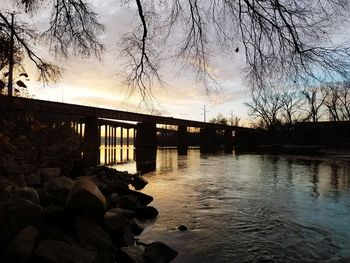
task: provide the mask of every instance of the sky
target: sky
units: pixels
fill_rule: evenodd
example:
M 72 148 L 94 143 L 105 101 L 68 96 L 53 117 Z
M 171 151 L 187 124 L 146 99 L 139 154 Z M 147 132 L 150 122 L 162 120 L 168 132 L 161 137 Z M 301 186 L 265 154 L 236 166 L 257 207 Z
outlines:
M 118 59 L 118 43 L 123 33 L 129 30 L 133 20 L 139 19 L 133 7 L 121 6 L 120 1 L 110 0 L 94 0 L 92 2 L 106 28 L 101 40 L 106 47 L 101 59 L 93 58 L 69 57 L 69 59 L 57 59 L 53 62 L 61 66 L 63 71 L 62 78 L 54 85 L 45 86 L 35 81 L 35 72 L 31 65 L 27 69 L 31 80 L 27 83 L 29 93 L 34 95 L 34 98 L 61 102 L 72 103 L 129 111 L 148 113 L 145 109 L 139 108 L 140 98 L 136 96 L 128 97 L 128 89 L 124 87 L 118 74 L 121 65 Z M 177 118 L 204 121 L 203 108 L 206 104 L 206 120 L 221 114 L 229 119 L 232 115 L 242 118 L 241 125 L 249 125 L 247 110 L 243 103 L 249 101 L 249 89 L 244 85 L 243 60 L 243 54 L 238 54 L 232 59 L 228 59 L 218 56 L 213 56 L 213 71 L 222 88 L 217 92 L 207 93 L 204 87 L 196 83 L 194 74 L 187 71 L 181 71 L 178 67 L 171 64 L 165 65 L 160 72 L 167 84 L 163 87 L 154 87 L 153 92 L 156 98 L 155 107 L 161 116 L 171 116 Z M 46 28 L 49 14 L 45 11 L 37 14 L 30 19 L 29 23 L 38 28 Z M 37 45 L 35 49 L 38 54 L 49 61 L 53 61 L 53 55 L 48 50 L 47 46 Z M 27 14 L 20 14 L 15 15 L 20 19 Z M 0 0 L 1 5 L 6 5 L 4 0 Z

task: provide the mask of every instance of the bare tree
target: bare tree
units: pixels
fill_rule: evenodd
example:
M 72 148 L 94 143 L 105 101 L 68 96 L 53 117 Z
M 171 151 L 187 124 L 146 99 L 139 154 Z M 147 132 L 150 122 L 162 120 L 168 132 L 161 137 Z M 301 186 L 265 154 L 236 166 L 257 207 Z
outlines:
M 300 96 L 300 92 L 296 91 L 286 91 L 281 94 L 281 103 L 282 105 L 281 110 L 281 114 L 286 124 L 290 125 L 292 124 L 300 118 L 300 108 L 302 104 L 303 100 L 302 96 Z
M 196 68 L 199 78 L 207 88 L 214 83 L 209 81 L 213 79 L 210 54 L 219 47 L 221 52 L 232 54 L 241 50 L 245 52 L 247 76 L 253 88 L 261 88 L 282 82 L 294 86 L 299 85 L 303 86 L 306 82 L 313 85 L 336 79 L 347 79 L 350 71 L 350 50 L 348 45 L 332 42 L 332 34 L 339 23 L 346 20 L 348 9 L 348 1 L 342 0 L 303 0 L 299 1 L 271 0 L 262 1 L 252 0 L 241 0 L 237 1 L 217 0 L 206 1 L 194 0 L 153 1 L 146 5 L 146 1 L 136 0 L 142 26 L 145 37 L 139 38 L 140 47 L 148 47 L 158 40 L 166 46 L 167 41 L 178 47 L 171 55 L 181 59 L 192 67 Z M 148 38 L 145 34 L 149 26 L 164 37 Z M 152 18 L 157 20 L 161 26 L 152 27 L 152 23 L 148 23 L 144 13 L 152 14 Z M 144 55 L 146 48 L 141 48 L 141 59 Z M 131 54 L 131 61 L 135 59 L 135 54 Z M 151 73 L 157 78 L 156 70 Z M 145 66 L 150 62 L 144 60 Z M 149 75 L 143 75 L 148 79 Z
M 335 121 L 350 120 L 350 86 L 348 82 L 338 82 L 336 83 L 332 83 L 325 85 L 323 90 L 325 99 L 324 103 L 328 110 L 330 116 L 330 120 Z
M 302 93 L 304 96 L 306 100 L 306 108 L 304 109 L 307 113 L 306 120 L 310 120 L 314 122 L 318 122 L 319 119 L 322 115 L 321 108 L 324 104 L 325 99 L 320 88 L 311 88 L 303 90 Z
M 332 36 L 338 25 L 347 21 L 349 7 L 349 0 L 301 0 L 297 1 L 281 0 L 209 0 L 173 0 L 169 1 L 159 0 L 148 1 L 142 0 L 122 0 L 121 2 L 135 8 L 139 19 L 133 30 L 123 38 L 122 56 L 126 61 L 126 83 L 134 89 L 138 89 L 144 97 L 149 96 L 153 82 L 162 80 L 159 71 L 164 60 L 176 58 L 196 71 L 198 81 L 203 83 L 207 90 L 217 86 L 212 68 L 212 55 L 217 50 L 233 57 L 238 52 L 245 52 L 246 73 L 251 87 L 263 89 L 282 83 L 293 86 L 302 86 L 306 83 L 313 86 L 334 80 L 347 80 L 350 72 L 350 49 L 348 43 L 335 43 Z M 18 5 L 28 12 L 33 12 L 51 3 L 52 13 L 49 29 L 43 34 L 49 41 L 52 49 L 64 55 L 70 52 L 86 55 L 94 54 L 99 55 L 103 48 L 96 38 L 104 28 L 98 21 L 98 16 L 86 0 L 17 0 Z M 28 43 L 17 34 L 18 41 L 22 40 L 22 44 L 29 57 L 36 62 L 39 69 L 49 70 L 34 54 Z M 4 26 L 8 27 L 7 19 L 1 11 Z
M 221 114 L 220 113 L 215 117 L 211 118 L 209 121 L 209 123 L 213 123 L 218 124 L 228 125 L 229 121 Z
M 98 57 L 103 48 L 96 36 L 103 31 L 103 26 L 98 22 L 96 14 L 85 0 L 56 0 L 52 1 L 44 0 L 18 0 L 13 2 L 17 4 L 19 9 L 29 13 L 34 13 L 42 7 L 52 4 L 51 18 L 49 22 L 49 28 L 44 32 L 39 32 L 35 29 L 28 27 L 28 25 L 16 19 L 13 27 L 9 17 L 10 15 L 0 8 L 0 30 L 1 38 L 9 40 L 12 30 L 14 37 L 14 43 L 16 50 L 15 55 L 27 56 L 34 64 L 39 72 L 39 79 L 44 82 L 55 81 L 61 76 L 60 69 L 54 64 L 44 61 L 35 51 L 33 47 L 36 43 L 44 39 L 48 40 L 51 49 L 58 55 L 66 57 L 71 53 L 85 56 L 89 56 L 93 53 Z M 8 45 L 0 45 L 2 68 L 6 66 L 8 62 L 9 52 Z
M 263 120 L 264 126 L 269 130 L 274 130 L 281 122 L 278 116 L 283 106 L 282 101 L 282 96 L 277 92 L 273 92 L 269 89 L 266 89 L 253 92 L 251 98 L 251 102 L 244 103 L 249 109 L 250 115 L 255 116 Z
M 324 98 L 324 104 L 328 110 L 329 115 L 329 119 L 332 121 L 340 121 L 342 118 L 341 113 L 341 109 L 339 104 L 340 102 L 340 93 L 338 89 L 335 85 L 327 85 L 323 87 L 322 91 Z

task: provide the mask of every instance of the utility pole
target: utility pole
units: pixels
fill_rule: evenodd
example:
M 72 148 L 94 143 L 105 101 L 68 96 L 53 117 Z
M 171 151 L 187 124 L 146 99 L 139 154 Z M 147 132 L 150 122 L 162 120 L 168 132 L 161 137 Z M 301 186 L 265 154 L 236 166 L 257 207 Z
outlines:
M 204 105 L 202 109 L 203 111 L 204 118 L 204 122 L 206 122 L 206 116 L 207 110 L 206 109 L 206 105 Z
M 8 83 L 8 96 L 13 96 L 13 75 L 14 57 L 14 13 L 15 12 L 11 13 L 11 34 L 10 41 L 9 60 L 9 66 Z

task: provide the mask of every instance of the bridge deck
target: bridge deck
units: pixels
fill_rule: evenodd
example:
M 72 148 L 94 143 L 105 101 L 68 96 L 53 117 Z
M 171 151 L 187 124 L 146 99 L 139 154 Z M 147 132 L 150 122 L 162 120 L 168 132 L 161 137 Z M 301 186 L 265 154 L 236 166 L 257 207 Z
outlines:
M 208 123 L 190 120 L 179 119 L 171 117 L 158 116 L 146 114 L 138 113 L 109 109 L 87 106 L 72 104 L 48 101 L 24 98 L 16 97 L 0 96 L 0 109 L 5 110 L 11 109 L 16 110 L 25 110 L 58 115 L 81 116 L 94 116 L 100 118 L 139 122 L 146 122 L 170 125 L 184 125 L 188 127 L 211 128 L 227 130 L 251 130 L 247 128 Z

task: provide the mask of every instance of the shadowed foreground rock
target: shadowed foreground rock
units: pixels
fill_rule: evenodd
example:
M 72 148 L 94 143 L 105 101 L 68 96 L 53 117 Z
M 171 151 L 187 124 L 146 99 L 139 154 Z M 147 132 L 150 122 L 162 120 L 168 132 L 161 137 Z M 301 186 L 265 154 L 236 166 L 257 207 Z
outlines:
M 134 236 L 140 235 L 145 227 L 144 218 L 153 219 L 157 217 L 158 211 L 148 205 L 153 201 L 152 197 L 137 191 L 146 186 L 148 182 L 138 174 L 133 175 L 103 166 L 90 168 L 81 161 L 81 141 L 79 135 L 72 130 L 69 122 L 56 121 L 40 122 L 30 113 L 21 114 L 0 112 L 0 263 L 96 263 L 133 262 L 168 262 L 173 259 L 174 251 L 153 245 L 149 247 L 141 242 L 137 243 Z M 133 185 L 135 190 L 129 189 L 129 185 Z
M 52 169 L 52 176 L 33 187 L 18 185 L 0 176 L 1 189 L 0 190 L 0 251 L 1 263 L 18 262 L 63 263 L 96 263 L 129 262 L 135 263 L 142 262 L 170 262 L 178 253 L 161 242 L 149 244 L 137 243 L 134 236 L 140 235 L 145 227 L 146 220 L 155 219 L 159 212 L 153 207 L 148 205 L 153 199 L 152 197 L 137 191 L 129 189 L 128 185 L 132 183 L 136 175 L 132 175 L 105 167 L 98 167 L 89 171 L 88 176 L 78 176 L 73 179 L 60 175 Z

